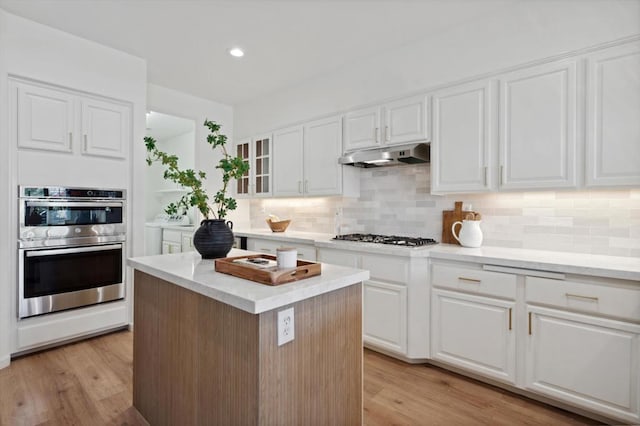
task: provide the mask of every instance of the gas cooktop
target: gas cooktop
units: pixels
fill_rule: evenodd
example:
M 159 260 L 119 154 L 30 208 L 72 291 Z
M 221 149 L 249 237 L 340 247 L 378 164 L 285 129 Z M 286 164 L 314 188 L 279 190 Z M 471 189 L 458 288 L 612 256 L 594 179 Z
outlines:
M 429 238 L 420 238 L 401 236 L 391 236 L 371 234 L 346 234 L 342 235 L 339 235 L 333 238 L 333 240 L 360 242 L 376 243 L 400 246 L 416 247 L 420 246 L 437 244 L 436 240 Z

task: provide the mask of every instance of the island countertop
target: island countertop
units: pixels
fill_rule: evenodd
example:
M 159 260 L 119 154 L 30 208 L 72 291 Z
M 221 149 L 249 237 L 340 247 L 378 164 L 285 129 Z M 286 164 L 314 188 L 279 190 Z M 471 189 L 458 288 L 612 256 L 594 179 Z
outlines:
M 266 285 L 221 273 L 215 271 L 214 260 L 203 259 L 196 251 L 176 254 L 138 257 L 128 259 L 127 264 L 135 269 L 242 310 L 254 314 L 258 314 L 346 287 L 369 279 L 369 271 L 322 263 L 321 275 L 286 284 L 275 286 Z M 239 256 L 256 253 L 233 248 L 227 257 Z

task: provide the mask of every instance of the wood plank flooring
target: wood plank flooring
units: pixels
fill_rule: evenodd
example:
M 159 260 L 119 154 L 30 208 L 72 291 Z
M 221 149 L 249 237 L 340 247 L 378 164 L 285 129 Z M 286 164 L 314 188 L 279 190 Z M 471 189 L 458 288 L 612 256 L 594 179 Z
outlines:
M 121 331 L 15 359 L 8 368 L 0 370 L 0 425 L 143 425 L 147 424 L 132 406 L 132 332 Z M 425 365 L 410 365 L 365 349 L 364 364 L 364 425 L 372 425 L 589 425 L 599 423 L 528 399 L 436 367 Z

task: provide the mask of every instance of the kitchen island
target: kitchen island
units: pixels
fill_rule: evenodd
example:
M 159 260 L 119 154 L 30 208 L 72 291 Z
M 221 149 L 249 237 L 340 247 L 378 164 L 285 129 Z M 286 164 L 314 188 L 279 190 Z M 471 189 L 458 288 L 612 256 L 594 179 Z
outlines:
M 215 272 L 213 260 L 204 260 L 196 252 L 128 259 L 128 264 L 135 269 L 134 320 L 133 405 L 152 424 L 362 424 L 362 282 L 370 277 L 367 271 L 323 264 L 321 275 L 285 285 L 268 286 Z M 294 307 L 294 340 L 279 346 L 277 321 L 279 311 Z M 239 256 L 250 252 L 233 249 L 228 256 Z

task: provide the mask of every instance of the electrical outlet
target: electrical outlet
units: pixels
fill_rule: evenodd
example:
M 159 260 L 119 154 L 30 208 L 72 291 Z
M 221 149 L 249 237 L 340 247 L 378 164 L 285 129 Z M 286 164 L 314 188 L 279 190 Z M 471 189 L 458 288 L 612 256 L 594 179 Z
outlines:
M 294 316 L 294 308 L 293 307 L 280 311 L 277 314 L 278 347 L 279 346 L 294 340 L 295 329 Z

